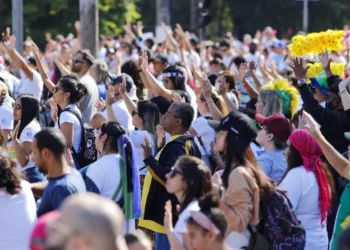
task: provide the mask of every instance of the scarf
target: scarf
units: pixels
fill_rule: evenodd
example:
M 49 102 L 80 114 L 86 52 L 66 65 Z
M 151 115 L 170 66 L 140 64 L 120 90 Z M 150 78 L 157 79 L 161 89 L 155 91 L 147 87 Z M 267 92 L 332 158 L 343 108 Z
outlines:
M 331 192 L 327 177 L 326 171 L 323 167 L 323 163 L 320 158 L 323 154 L 321 149 L 315 139 L 312 138 L 308 131 L 303 129 L 300 129 L 293 132 L 289 138 L 289 140 L 293 146 L 298 151 L 302 158 L 304 167 L 307 171 L 311 171 L 315 174 L 317 182 L 319 189 L 319 206 L 321 214 L 321 223 L 323 224 L 327 218 L 327 214 L 330 210 L 331 206 Z
M 118 138 L 117 143 L 118 147 L 118 151 L 120 155 L 120 164 L 121 178 L 123 191 L 124 211 L 125 219 L 136 219 L 140 218 L 142 214 L 141 207 L 141 190 L 140 185 L 139 170 L 136 164 L 135 160 L 134 147 L 129 138 L 125 135 L 122 135 Z M 127 166 L 127 157 L 125 148 L 128 143 L 131 147 L 131 162 L 131 166 Z M 128 173 L 132 175 L 132 183 L 128 183 Z M 130 192 L 129 187 L 132 184 L 132 189 Z

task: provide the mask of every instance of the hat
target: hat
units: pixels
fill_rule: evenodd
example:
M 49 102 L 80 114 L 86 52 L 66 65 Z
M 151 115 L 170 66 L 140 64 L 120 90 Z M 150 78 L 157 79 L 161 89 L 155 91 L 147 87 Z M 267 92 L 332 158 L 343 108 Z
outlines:
M 280 48 L 286 48 L 286 43 L 284 41 L 278 40 L 274 45 L 275 47 Z
M 43 250 L 47 237 L 46 229 L 47 225 L 57 220 L 60 216 L 60 212 L 56 211 L 52 211 L 50 212 L 45 214 L 40 217 L 39 218 L 37 222 L 32 231 L 30 238 L 30 249 L 33 250 Z
M 158 60 L 163 62 L 164 63 L 168 64 L 168 58 L 166 56 L 162 55 L 158 55 L 152 60 L 154 61 Z
M 112 86 L 118 83 L 118 84 L 122 83 L 122 74 L 118 75 L 115 75 L 111 73 L 109 73 L 109 77 L 111 81 L 111 84 Z M 127 92 L 130 92 L 134 84 L 134 82 L 131 76 L 127 74 L 123 73 L 125 74 L 126 82 L 126 86 Z
M 326 73 L 324 71 L 317 76 L 313 78 L 310 78 L 311 84 L 312 86 L 316 87 L 321 90 L 322 93 L 326 96 L 329 94 L 327 93 L 329 89 Z
M 36 66 L 37 65 L 36 62 L 35 58 L 31 56 L 30 56 L 26 58 L 26 60 L 28 63 Z
M 227 116 L 221 119 L 220 121 L 208 120 L 208 125 L 212 127 L 214 130 L 218 131 L 223 130 L 227 131 L 232 132 L 237 135 L 238 138 L 245 142 L 249 143 L 254 139 L 256 138 L 257 134 L 257 128 L 253 121 L 246 115 L 238 111 L 233 111 Z
M 255 114 L 255 119 L 262 125 L 266 126 L 268 130 L 278 138 L 282 143 L 286 143 L 288 139 L 292 132 L 292 129 L 288 119 L 286 118 L 282 115 L 278 114 L 274 114 L 270 117 L 266 117 L 260 114 Z

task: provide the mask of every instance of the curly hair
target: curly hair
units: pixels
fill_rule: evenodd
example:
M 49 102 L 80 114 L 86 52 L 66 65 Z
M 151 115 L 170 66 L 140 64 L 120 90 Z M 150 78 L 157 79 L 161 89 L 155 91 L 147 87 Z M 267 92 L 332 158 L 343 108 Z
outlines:
M 16 163 L 11 157 L 7 151 L 1 149 L 0 154 L 0 189 L 6 191 L 8 194 L 13 195 L 20 193 L 21 187 L 21 175 L 16 169 Z

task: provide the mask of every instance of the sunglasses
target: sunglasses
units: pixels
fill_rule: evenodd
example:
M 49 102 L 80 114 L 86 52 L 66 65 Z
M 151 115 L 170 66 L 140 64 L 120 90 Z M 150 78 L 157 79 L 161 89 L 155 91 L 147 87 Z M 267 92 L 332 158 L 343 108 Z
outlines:
M 180 170 L 173 167 L 172 167 L 169 173 L 170 178 L 172 178 L 176 176 L 178 174 L 183 176 L 183 174 Z
M 14 103 L 12 103 L 12 108 L 16 110 L 21 110 L 22 109 L 22 105 Z
M 72 60 L 73 64 L 80 63 L 85 63 L 83 61 L 76 59 L 74 59 Z
M 57 92 L 61 89 L 61 90 L 65 91 L 65 89 L 60 87 L 55 86 L 52 91 L 52 93 L 56 93 Z

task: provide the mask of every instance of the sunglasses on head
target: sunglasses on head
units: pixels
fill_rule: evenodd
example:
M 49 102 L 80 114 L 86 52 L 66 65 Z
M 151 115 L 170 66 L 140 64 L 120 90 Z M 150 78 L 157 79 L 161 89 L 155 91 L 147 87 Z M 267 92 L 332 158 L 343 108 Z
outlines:
M 16 110 L 21 110 L 22 109 L 22 105 L 14 103 L 12 103 L 12 108 Z
M 176 176 L 177 174 L 182 175 L 184 174 L 180 171 L 180 170 L 173 167 L 172 167 L 169 173 L 170 178 L 172 178 Z

